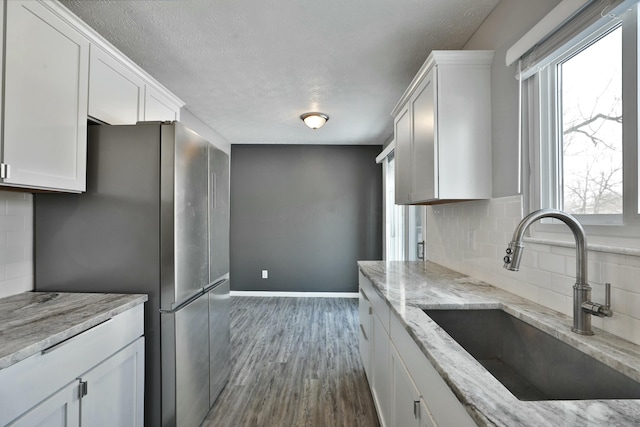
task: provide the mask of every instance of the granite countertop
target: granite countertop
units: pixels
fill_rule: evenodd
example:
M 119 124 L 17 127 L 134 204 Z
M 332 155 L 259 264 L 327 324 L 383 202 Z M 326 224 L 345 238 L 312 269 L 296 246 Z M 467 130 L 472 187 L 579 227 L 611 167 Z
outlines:
M 27 292 L 0 299 L 0 369 L 4 369 L 41 351 L 91 328 L 127 310 L 147 301 L 147 296 L 142 294 L 67 293 L 45 292 Z
M 498 308 L 544 331 L 640 382 L 640 346 L 596 328 L 594 336 L 582 336 L 571 332 L 572 318 L 472 278 L 432 263 L 413 262 L 358 261 L 359 267 L 388 305 L 478 425 L 491 426 L 537 426 L 560 425 L 567 426 L 640 425 L 640 400 L 586 400 L 520 401 L 513 395 L 429 317 L 421 309 L 477 309 Z

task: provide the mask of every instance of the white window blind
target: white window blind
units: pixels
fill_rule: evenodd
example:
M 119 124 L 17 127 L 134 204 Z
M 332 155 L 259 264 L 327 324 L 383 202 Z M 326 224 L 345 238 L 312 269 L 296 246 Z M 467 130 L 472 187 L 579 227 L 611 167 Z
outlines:
M 520 60 L 520 79 L 526 79 L 554 60 L 559 53 L 564 52 L 577 40 L 581 40 L 586 34 L 592 33 L 612 19 L 617 19 L 634 4 L 639 0 L 564 0 L 507 51 L 506 60 L 508 66 Z

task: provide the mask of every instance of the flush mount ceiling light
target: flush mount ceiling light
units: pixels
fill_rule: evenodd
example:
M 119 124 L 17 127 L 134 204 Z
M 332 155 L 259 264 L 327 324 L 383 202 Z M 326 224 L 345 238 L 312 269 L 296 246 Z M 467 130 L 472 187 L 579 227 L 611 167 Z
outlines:
M 314 129 L 319 129 L 328 121 L 329 117 L 325 114 L 317 112 L 309 112 L 301 115 L 300 117 L 309 128 Z

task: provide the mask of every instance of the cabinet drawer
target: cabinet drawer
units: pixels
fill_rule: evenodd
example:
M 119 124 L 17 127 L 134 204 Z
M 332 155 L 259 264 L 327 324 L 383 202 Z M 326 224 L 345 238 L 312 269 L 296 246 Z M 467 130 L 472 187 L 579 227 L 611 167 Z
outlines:
M 5 369 L 0 370 L 0 425 L 5 425 L 79 376 L 143 335 L 143 305 L 139 305 L 94 327 L 30 357 Z
M 362 272 L 359 272 L 359 278 L 360 290 L 363 291 L 370 302 L 374 313 L 379 319 L 387 334 L 389 333 L 389 325 L 390 311 L 389 307 L 383 299 L 374 288 L 372 283 L 364 276 Z

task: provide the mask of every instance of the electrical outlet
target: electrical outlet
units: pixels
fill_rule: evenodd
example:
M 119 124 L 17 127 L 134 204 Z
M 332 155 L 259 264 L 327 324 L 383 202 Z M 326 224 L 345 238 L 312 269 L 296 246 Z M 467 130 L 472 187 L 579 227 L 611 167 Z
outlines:
M 268 279 L 268 270 L 262 270 L 262 279 Z

